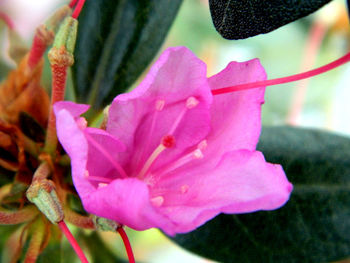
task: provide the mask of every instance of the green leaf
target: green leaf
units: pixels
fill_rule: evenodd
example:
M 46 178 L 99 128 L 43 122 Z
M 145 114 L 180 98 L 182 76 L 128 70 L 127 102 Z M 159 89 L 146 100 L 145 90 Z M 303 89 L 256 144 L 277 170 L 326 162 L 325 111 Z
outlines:
M 215 28 L 224 38 L 231 39 L 242 39 L 269 32 L 308 15 L 317 10 L 330 1 L 331 0 L 271 0 L 267 1 L 253 0 L 209 0 L 211 14 Z
M 75 63 L 73 67 L 73 77 L 76 95 L 78 102 L 91 104 L 94 112 L 98 111 L 111 102 L 116 95 L 125 91 L 139 76 L 145 69 L 156 54 L 162 43 L 171 24 L 175 17 L 182 0 L 94 0 L 87 1 L 79 18 L 79 25 L 77 41 L 75 51 Z
M 254 213 L 237 215 L 221 215 L 210 221 L 203 226 L 188 234 L 178 235 L 174 238 L 175 242 L 200 255 L 223 262 L 327 262 L 343 259 L 350 255 L 350 139 L 321 131 L 283 127 L 276 128 L 264 128 L 262 134 L 258 149 L 262 151 L 269 162 L 282 164 L 289 179 L 295 186 L 288 204 L 275 211 L 263 211 Z

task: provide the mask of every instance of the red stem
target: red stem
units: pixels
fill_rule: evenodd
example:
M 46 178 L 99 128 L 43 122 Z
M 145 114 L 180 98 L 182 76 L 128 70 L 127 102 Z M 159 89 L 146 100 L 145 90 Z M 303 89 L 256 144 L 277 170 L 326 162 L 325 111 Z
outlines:
M 7 27 L 11 30 L 14 30 L 14 24 L 11 18 L 6 14 L 2 12 L 0 12 L 0 20 L 2 20 L 6 23 Z
M 129 261 L 129 263 L 135 263 L 135 259 L 133 253 L 132 248 L 126 233 L 122 227 L 118 227 L 117 230 L 119 233 L 123 241 L 127 254 Z
M 69 3 L 69 7 L 72 8 L 75 6 L 78 0 L 73 0 Z
M 79 258 L 82 263 L 89 263 L 82 250 L 67 226 L 63 220 L 58 223 L 58 225 L 64 234 L 75 251 Z
M 86 0 L 79 0 L 79 1 L 76 6 L 72 15 L 73 18 L 77 19 L 84 5 L 85 1 Z
M 286 77 L 273 79 L 264 81 L 260 81 L 256 82 L 240 84 L 233 86 L 212 90 L 212 94 L 217 95 L 237 91 L 245 90 L 255 88 L 280 84 L 297 81 L 315 76 L 321 74 L 338 67 L 350 61 L 350 52 L 342 57 L 330 63 L 315 69 L 305 72 L 293 75 Z

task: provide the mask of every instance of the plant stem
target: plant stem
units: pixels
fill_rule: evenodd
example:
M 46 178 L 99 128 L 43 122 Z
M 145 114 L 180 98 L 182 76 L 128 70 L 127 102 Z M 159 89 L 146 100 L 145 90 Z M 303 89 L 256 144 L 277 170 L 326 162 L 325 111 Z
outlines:
M 31 205 L 16 211 L 12 211 L 3 209 L 0 209 L 0 224 L 3 225 L 12 225 L 27 222 L 33 219 L 37 216 L 39 211 L 38 210 L 35 206 Z
M 127 254 L 129 261 L 129 263 L 135 263 L 135 260 L 131 245 L 130 243 L 127 235 L 123 228 L 124 227 L 118 227 L 117 230 L 121 237 L 123 241 Z
M 33 226 L 32 235 L 27 252 L 25 256 L 24 263 L 35 263 L 40 253 L 45 234 L 43 221 L 37 221 Z
M 233 86 L 216 89 L 212 90 L 212 94 L 217 95 L 237 91 L 245 90 L 249 89 L 275 85 L 280 84 L 297 81 L 315 76 L 326 72 L 336 68 L 350 61 L 350 52 L 342 57 L 330 63 L 315 69 L 286 77 L 273 79 L 264 81 L 260 81 L 248 83 L 240 84 Z
M 66 237 L 71 245 L 75 251 L 77 255 L 82 263 L 88 263 L 88 261 L 82 250 L 74 237 L 67 226 L 63 220 L 59 222 L 58 225 L 63 233 Z

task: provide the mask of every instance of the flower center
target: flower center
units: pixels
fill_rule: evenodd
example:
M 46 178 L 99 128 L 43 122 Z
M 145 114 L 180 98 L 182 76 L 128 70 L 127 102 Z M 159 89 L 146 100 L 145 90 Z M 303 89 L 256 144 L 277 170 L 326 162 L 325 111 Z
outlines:
M 169 149 L 175 147 L 176 141 L 174 134 L 179 125 L 188 111 L 196 107 L 200 103 L 195 97 L 191 96 L 186 100 L 184 108 L 176 118 L 173 123 L 166 135 L 162 136 L 160 143 L 151 154 L 146 161 L 138 174 L 138 179 L 144 179 L 147 175 L 151 167 L 154 163 L 158 157 L 164 150 Z M 158 113 L 164 109 L 165 105 L 165 100 L 156 100 L 155 106 L 156 112 L 154 113 L 151 125 L 151 129 L 148 131 L 151 136 L 154 130 L 155 123 Z M 181 159 L 185 158 L 186 160 L 190 158 L 187 154 Z M 197 156 L 202 155 L 202 153 L 197 151 L 196 154 Z M 149 146 L 150 142 L 145 145 Z M 190 154 L 191 156 L 194 154 Z

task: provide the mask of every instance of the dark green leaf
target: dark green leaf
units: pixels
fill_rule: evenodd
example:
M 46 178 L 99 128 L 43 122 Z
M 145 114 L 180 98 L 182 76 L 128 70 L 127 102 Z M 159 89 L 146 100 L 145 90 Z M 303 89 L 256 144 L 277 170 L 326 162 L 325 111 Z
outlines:
M 264 128 L 258 148 L 262 151 L 269 162 L 281 163 L 294 187 L 290 200 L 284 207 L 274 211 L 267 211 L 238 215 L 220 215 L 195 231 L 184 235 L 177 235 L 174 240 L 179 244 L 188 249 L 203 256 L 224 262 L 328 262 L 342 259 L 350 255 L 350 139 L 320 131 L 285 127 L 277 128 Z
M 165 37 L 180 5 L 181 0 L 94 0 L 87 1 L 79 18 L 79 26 L 77 42 L 75 52 L 75 63 L 73 68 L 75 89 L 78 102 L 88 102 L 95 112 L 110 103 L 116 95 L 125 91 L 137 78 L 153 59 Z
M 242 39 L 269 32 L 289 23 L 308 15 L 317 10 L 330 1 L 331 0 L 270 0 L 266 1 L 256 0 L 209 0 L 211 14 L 215 28 L 224 38 L 231 39 Z

